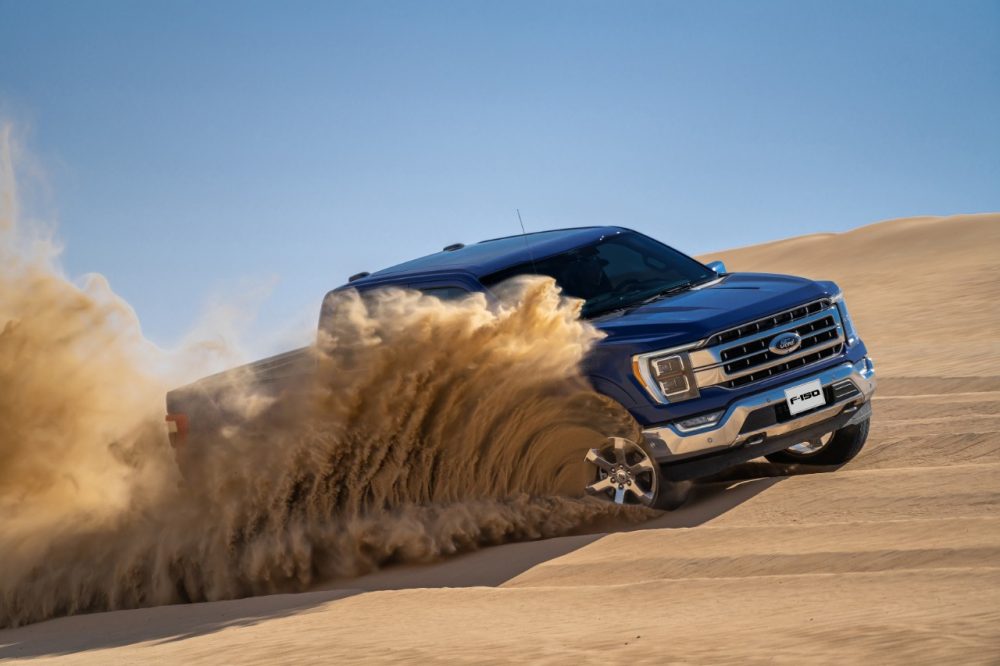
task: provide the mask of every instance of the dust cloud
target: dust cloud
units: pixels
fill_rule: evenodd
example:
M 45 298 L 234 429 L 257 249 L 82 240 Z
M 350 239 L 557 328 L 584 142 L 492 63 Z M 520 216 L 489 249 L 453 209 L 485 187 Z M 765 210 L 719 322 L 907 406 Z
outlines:
M 60 274 L 53 244 L 33 236 L 20 219 L 9 127 L 0 136 L 0 498 L 0 626 L 12 626 L 65 614 L 301 590 L 323 579 L 356 575 L 393 562 L 423 562 L 490 544 L 567 534 L 601 518 L 639 520 L 646 513 L 581 497 L 584 451 L 609 434 L 634 435 L 635 425 L 626 413 L 589 389 L 577 366 L 599 334 L 579 318 L 579 302 L 561 298 L 551 280 L 525 280 L 508 286 L 499 306 L 480 296 L 447 303 L 413 292 L 392 289 L 363 300 L 355 291 L 339 295 L 320 339 L 299 357 L 307 372 L 291 391 L 260 382 L 251 370 L 190 386 L 182 395 L 216 410 L 201 423 L 192 420 L 192 437 L 176 459 L 163 427 L 164 393 L 179 382 L 176 372 L 162 369 L 198 365 L 180 354 L 168 354 L 144 340 L 133 310 L 97 275 L 77 285 Z

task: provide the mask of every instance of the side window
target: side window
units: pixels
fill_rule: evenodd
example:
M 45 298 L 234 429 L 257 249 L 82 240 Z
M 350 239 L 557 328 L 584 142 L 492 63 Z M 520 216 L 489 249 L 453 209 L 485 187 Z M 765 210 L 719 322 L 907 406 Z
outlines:
M 446 301 L 458 300 L 468 296 L 470 292 L 460 287 L 448 286 L 441 286 L 439 287 L 433 287 L 417 288 L 423 293 L 440 299 Z

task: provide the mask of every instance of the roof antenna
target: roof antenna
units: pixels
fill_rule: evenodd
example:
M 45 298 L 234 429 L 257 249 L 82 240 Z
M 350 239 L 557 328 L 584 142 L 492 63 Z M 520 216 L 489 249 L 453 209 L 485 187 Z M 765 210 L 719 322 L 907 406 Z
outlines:
M 524 240 L 526 249 L 529 255 L 531 261 L 533 273 L 537 274 L 537 269 L 527 236 L 519 208 L 515 208 L 522 233 L 522 237 Z
M 516 213 L 519 221 L 520 227 L 522 231 L 522 235 L 526 235 L 526 233 L 522 218 L 519 209 L 516 209 Z

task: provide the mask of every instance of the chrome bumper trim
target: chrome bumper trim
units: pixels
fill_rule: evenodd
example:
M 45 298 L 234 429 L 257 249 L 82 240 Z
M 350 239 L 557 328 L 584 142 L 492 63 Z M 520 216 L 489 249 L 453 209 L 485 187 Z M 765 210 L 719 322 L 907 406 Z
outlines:
M 647 429 L 643 433 L 656 459 L 661 463 L 738 446 L 761 436 L 776 437 L 817 424 L 838 414 L 848 404 L 868 401 L 876 389 L 876 382 L 873 362 L 867 357 L 855 363 L 848 362 L 767 391 L 746 397 L 731 404 L 717 423 L 704 428 L 682 432 L 671 423 Z M 861 393 L 830 404 L 822 409 L 782 423 L 778 423 L 761 430 L 740 433 L 749 414 L 760 408 L 784 402 L 786 388 L 818 379 L 824 388 L 834 383 L 847 379 L 851 380 Z

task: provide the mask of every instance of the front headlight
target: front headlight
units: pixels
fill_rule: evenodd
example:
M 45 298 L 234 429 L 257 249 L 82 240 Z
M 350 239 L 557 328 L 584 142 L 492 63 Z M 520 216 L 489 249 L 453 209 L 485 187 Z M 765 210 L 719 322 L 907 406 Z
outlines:
M 677 402 L 697 398 L 699 393 L 688 354 L 681 351 L 668 351 L 637 355 L 633 359 L 633 372 L 638 380 L 655 400 L 662 403 Z
M 839 292 L 832 300 L 836 305 L 840 314 L 844 329 L 847 345 L 854 344 L 858 339 L 858 335 L 844 300 L 843 292 Z

